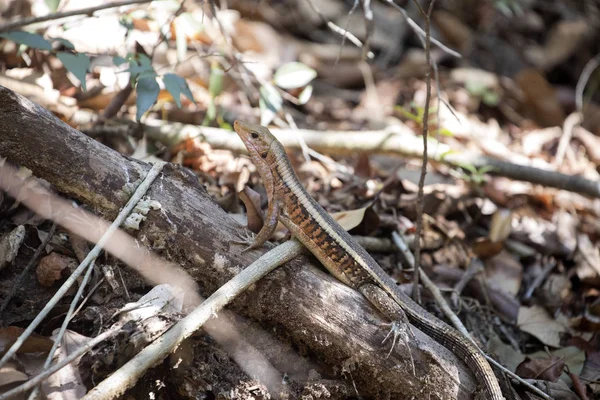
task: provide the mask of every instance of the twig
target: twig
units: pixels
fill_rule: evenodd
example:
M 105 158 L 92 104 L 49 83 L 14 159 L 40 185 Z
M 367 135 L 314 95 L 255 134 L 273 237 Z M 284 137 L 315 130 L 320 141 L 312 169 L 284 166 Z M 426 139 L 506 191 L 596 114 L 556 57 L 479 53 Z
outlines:
M 454 306 L 458 308 L 459 302 L 459 296 L 470 281 L 474 277 L 483 271 L 484 271 L 483 263 L 477 258 L 473 258 L 470 263 L 465 273 L 462 275 L 460 280 L 454 285 L 451 296 L 451 300 Z
M 0 367 L 4 365 L 17 351 L 51 310 L 66 293 L 71 286 L 75 283 L 77 278 L 82 274 L 90 262 L 96 258 L 103 247 L 108 240 L 124 221 L 148 189 L 151 184 L 161 171 L 165 163 L 156 163 L 148 173 L 144 180 L 138 187 L 133 195 L 114 221 L 102 236 L 84 260 L 57 291 L 40 312 L 0 360 Z
M 578 111 L 583 112 L 583 96 L 585 88 L 589 79 L 591 75 L 594 71 L 600 64 L 600 54 L 598 54 L 587 63 L 583 70 L 577 83 L 575 92 L 576 96 L 576 107 Z
M 557 262 L 554 260 L 550 260 L 552 261 L 546 263 L 540 273 L 536 275 L 535 279 L 527 289 L 523 295 L 523 300 L 527 300 L 530 299 L 534 291 L 545 281 L 547 277 L 557 265 Z
M 335 33 L 342 35 L 342 42 L 340 45 L 340 53 L 346 39 L 347 39 L 357 47 L 362 49 L 363 45 L 359 39 L 346 29 L 341 28 L 331 21 L 321 13 L 320 9 L 316 6 L 312 0 L 306 0 L 311 8 L 321 19 L 328 27 L 331 30 Z M 367 55 L 370 59 L 374 57 L 373 53 L 369 51 Z M 338 57 L 339 60 L 339 54 Z
M 300 137 L 299 141 L 300 147 L 306 162 L 309 163 L 311 159 L 310 156 L 310 150 L 309 148 L 304 141 Z M 293 118 L 289 112 L 285 112 L 285 117 L 288 124 L 291 128 L 297 130 L 298 128 Z
M 415 269 L 413 272 L 413 280 L 412 297 L 418 303 L 420 303 L 419 282 L 419 273 L 421 257 L 421 248 L 420 243 L 422 231 L 422 227 L 424 195 L 424 184 L 427 171 L 427 167 L 428 159 L 427 152 L 429 120 L 429 112 L 431 97 L 431 62 L 430 45 L 431 41 L 430 34 L 430 18 L 435 0 L 431 0 L 426 14 L 421 7 L 418 0 L 414 0 L 425 21 L 425 41 L 426 69 L 425 79 L 426 81 L 426 95 L 424 107 L 424 116 L 422 125 L 423 147 L 422 166 L 418 186 L 418 191 L 416 209 L 417 216 L 416 225 L 416 230 L 414 242 L 415 254 Z
M 6 296 L 0 308 L 0 316 L 6 308 L 17 290 L 17 289 L 21 287 L 21 283 L 25 276 L 27 276 L 38 258 L 43 250 L 45 248 L 52 238 L 56 229 L 56 223 L 53 223 L 46 237 L 37 249 L 20 275 L 15 281 L 12 286 L 10 292 Z
M 296 239 L 282 244 L 265 254 L 225 284 L 215 292 L 198 307 L 159 338 L 145 348 L 133 358 L 90 391 L 83 399 L 87 400 L 110 399 L 117 397 L 127 389 L 133 386 L 146 370 L 162 360 L 170 353 L 184 340 L 200 328 L 209 318 L 213 316 L 233 299 L 272 270 L 290 260 L 303 251 L 303 247 Z
M 119 7 L 129 5 L 149 3 L 153 0 L 126 0 L 117 2 L 103 4 L 98 6 L 80 9 L 60 13 L 56 13 L 38 17 L 30 17 L 18 20 L 8 22 L 4 24 L 0 25 L 0 32 L 6 31 L 17 28 L 33 24 L 47 21 L 60 19 L 72 16 L 81 15 L 88 15 L 90 16 L 97 11 L 106 9 Z
M 364 42 L 363 53 L 362 57 L 364 61 L 368 59 L 368 55 L 370 52 L 370 39 L 372 36 L 374 29 L 373 17 L 373 13 L 371 9 L 371 0 L 359 0 L 362 6 L 364 19 L 365 23 L 365 37 Z
M 357 65 L 362 75 L 365 86 L 365 104 L 373 104 L 368 108 L 372 110 L 373 114 L 376 113 L 381 114 L 383 109 L 381 105 L 380 99 L 378 95 L 376 86 L 375 81 L 371 67 L 367 62 L 363 61 L 359 61 Z
M 384 0 L 388 3 L 394 8 L 399 11 L 413 30 L 418 36 L 423 37 L 427 35 L 422 28 L 413 20 L 411 19 L 403 8 L 393 2 L 393 0 Z M 445 45 L 434 38 L 431 38 L 431 43 L 434 44 L 442 50 L 451 55 L 458 58 L 462 58 L 461 54 L 451 49 Z M 418 2 L 414 0 L 414 4 L 415 3 L 424 16 L 424 11 Z
M 574 112 L 569 115 L 565 120 L 563 124 L 563 132 L 557 148 L 556 157 L 554 162 L 554 166 L 558 167 L 562 164 L 565 153 L 569 143 L 572 137 L 573 129 L 583 121 L 583 114 L 580 112 Z
M 397 248 L 392 241 L 386 238 L 382 238 L 369 236 L 359 236 L 353 235 L 354 239 L 364 248 L 370 252 L 385 253 L 395 253 L 397 250 Z

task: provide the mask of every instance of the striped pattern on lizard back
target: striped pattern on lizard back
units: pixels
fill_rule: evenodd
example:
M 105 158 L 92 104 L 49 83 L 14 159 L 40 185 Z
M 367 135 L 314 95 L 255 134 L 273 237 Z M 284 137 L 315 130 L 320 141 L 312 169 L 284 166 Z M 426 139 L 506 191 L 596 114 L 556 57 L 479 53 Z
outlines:
M 340 272 L 331 271 L 340 281 L 353 288 L 358 288 L 365 283 L 377 283 L 368 272 L 367 265 L 360 267 L 365 260 L 377 264 L 370 255 L 357 243 L 353 246 L 348 245 L 355 241 L 306 191 L 296 175 L 282 147 L 272 145 L 271 150 L 276 162 L 275 172 L 278 176 L 276 182 L 280 186 L 276 191 L 281 198 L 279 200 L 286 215 L 305 235 L 305 240 L 299 239 L 325 266 L 329 264 L 322 259 L 330 260 L 339 266 Z M 305 241 L 309 241 L 308 245 Z

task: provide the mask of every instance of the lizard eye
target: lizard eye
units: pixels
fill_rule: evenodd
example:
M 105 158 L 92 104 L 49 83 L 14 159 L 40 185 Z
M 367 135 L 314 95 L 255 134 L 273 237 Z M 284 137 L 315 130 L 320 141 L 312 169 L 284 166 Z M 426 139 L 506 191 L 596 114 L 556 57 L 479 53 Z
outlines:
M 263 152 L 261 155 L 262 158 L 265 159 L 267 158 L 268 152 Z
M 256 139 L 260 136 L 255 132 L 252 132 L 251 134 L 252 138 Z

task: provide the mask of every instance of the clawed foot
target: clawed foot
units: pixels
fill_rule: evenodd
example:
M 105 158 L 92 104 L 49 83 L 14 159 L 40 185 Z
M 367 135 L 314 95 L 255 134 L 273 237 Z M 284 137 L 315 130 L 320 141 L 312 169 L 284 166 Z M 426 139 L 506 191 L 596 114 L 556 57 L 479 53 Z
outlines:
M 242 254 L 250 250 L 251 250 L 261 246 L 259 244 L 257 247 L 256 239 L 256 235 L 250 231 L 244 231 L 245 237 L 244 237 L 240 240 L 231 241 L 231 243 L 242 246 L 247 246 L 239 253 Z
M 415 337 L 408 323 L 397 322 L 395 321 L 391 323 L 387 323 L 381 324 L 385 327 L 389 327 L 389 331 L 385 338 L 383 339 L 382 344 L 384 344 L 388 339 L 392 338 L 392 344 L 388 353 L 386 357 L 389 357 L 397 344 L 402 343 L 407 350 L 411 360 L 413 375 L 415 375 L 415 368 L 411 350 L 409 344 L 409 342 L 412 338 L 414 341 Z

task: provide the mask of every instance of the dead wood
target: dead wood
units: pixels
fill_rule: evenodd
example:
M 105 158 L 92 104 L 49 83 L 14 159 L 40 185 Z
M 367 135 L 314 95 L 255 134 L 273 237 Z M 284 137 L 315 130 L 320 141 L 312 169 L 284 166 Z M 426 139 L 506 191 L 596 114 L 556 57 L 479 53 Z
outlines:
M 404 346 L 398 345 L 388 358 L 389 345 L 380 344 L 388 331 L 380 325 L 386 322 L 363 297 L 320 270 L 306 258 L 301 258 L 270 274 L 233 303 L 232 310 L 259 323 L 281 339 L 290 341 L 301 351 L 329 367 L 330 371 L 351 379 L 361 395 L 379 399 L 390 393 L 392 398 L 415 398 L 469 399 L 473 397 L 474 381 L 467 367 L 450 352 L 414 328 L 418 343 L 411 343 L 410 348 L 416 371 L 412 372 L 410 356 Z M 148 164 L 124 156 L 100 144 L 60 121 L 47 111 L 5 88 L 0 87 L 0 156 L 15 164 L 29 168 L 36 177 L 44 179 L 63 195 L 77 200 L 107 219 L 112 219 L 126 202 L 136 185 L 150 168 Z M 231 243 L 245 236 L 245 229 L 217 206 L 192 172 L 170 164 L 150 189 L 147 196 L 160 204 L 162 209 L 148 213 L 148 218 L 134 235 L 140 244 L 152 250 L 166 259 L 180 264 L 198 283 L 203 296 L 208 296 L 267 248 L 241 255 L 241 247 Z

